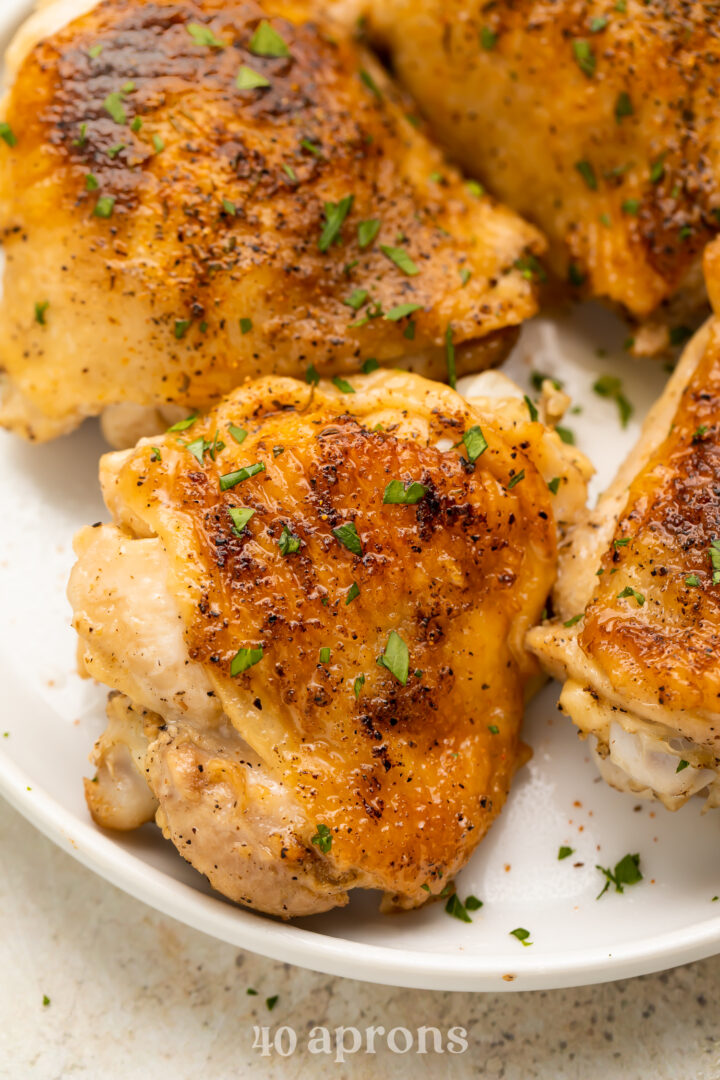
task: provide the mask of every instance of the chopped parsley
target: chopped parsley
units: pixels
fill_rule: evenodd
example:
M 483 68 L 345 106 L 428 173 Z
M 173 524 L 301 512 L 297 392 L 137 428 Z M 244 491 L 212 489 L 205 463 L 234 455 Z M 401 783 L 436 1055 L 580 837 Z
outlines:
M 222 207 L 224 212 L 231 216 L 236 216 L 237 209 L 235 203 L 230 200 L 224 197 L 221 201 Z
M 350 211 L 354 201 L 354 195 L 347 195 L 337 203 L 326 202 L 324 206 L 325 223 L 318 241 L 318 247 L 321 252 L 326 252 L 334 241 L 339 238 L 341 227 Z
M 499 734 L 499 730 L 500 730 L 498 726 L 494 724 L 487 725 L 488 729 L 488 730 L 491 734 L 495 735 Z
M 406 316 L 411 314 L 421 309 L 422 305 L 413 303 L 406 303 L 392 308 L 384 314 L 384 319 L 391 321 L 398 321 Z
M 625 91 L 621 91 L 617 97 L 615 105 L 615 116 L 618 123 L 622 123 L 622 118 L 633 115 L 634 111 L 632 102 L 629 94 Z
M 322 157 L 322 151 L 319 146 L 315 144 L 307 138 L 300 139 L 300 146 L 318 158 Z
M 563 625 L 565 628 L 569 628 L 577 624 L 583 617 L 585 613 L 581 613 L 573 616 L 564 622 Z
M 256 648 L 240 648 L 231 661 L 230 674 L 233 677 L 245 671 L 259 662 L 263 657 L 263 646 Z
M 357 701 L 358 700 L 363 686 L 365 682 L 365 677 L 362 673 L 354 680 L 353 689 L 354 695 Z
M 531 400 L 528 395 L 524 395 L 524 400 L 529 412 L 530 418 L 532 422 L 536 422 L 538 419 L 538 411 L 535 405 Z
M 87 50 L 88 56 L 92 59 L 98 58 L 101 53 L 103 49 L 103 45 L 99 43 L 92 46 Z
M 93 216 L 104 218 L 110 218 L 113 212 L 115 201 L 115 197 L 102 195 L 98 199 L 93 210 Z
M 656 184 L 658 183 L 663 179 L 665 171 L 664 160 L 665 155 L 660 155 L 662 156 L 651 164 L 650 173 L 650 179 L 651 183 Z
M 322 647 L 319 651 L 319 663 L 325 664 L 329 663 L 331 655 L 331 649 L 328 647 Z
M 712 585 L 716 585 L 720 584 L 720 540 L 715 539 L 711 541 L 708 553 L 712 567 Z
M 228 431 L 235 442 L 239 445 L 246 439 L 248 433 L 247 430 L 233 424 L 228 424 Z
M 596 33 L 600 32 L 606 28 L 608 24 L 608 19 L 605 15 L 591 17 L 589 27 L 591 33 Z
M 349 522 L 333 529 L 332 532 L 336 539 L 352 553 L 356 555 L 362 555 L 362 546 L 361 541 L 357 533 L 354 522 Z
M 357 288 L 345 299 L 341 302 L 345 305 L 351 307 L 354 311 L 358 311 L 368 300 L 369 294 L 367 290 Z
M 390 481 L 386 486 L 383 497 L 383 504 L 415 505 L 424 498 L 427 493 L 427 487 L 418 481 L 412 481 L 407 487 L 399 480 L 395 479 Z
M 156 153 L 159 153 L 163 151 L 165 147 L 165 142 L 159 135 L 155 134 L 152 137 L 152 141 L 153 147 Z
M 314 365 L 310 364 L 306 370 L 305 376 L 306 382 L 312 385 L 317 385 L 320 380 L 320 375 Z
M 459 270 L 459 274 L 461 282 L 461 287 L 465 287 L 468 283 L 472 275 L 472 271 L 469 269 L 462 266 Z
M 311 843 L 317 846 L 322 853 L 327 853 L 331 850 L 332 842 L 332 833 L 326 824 L 317 824 L 316 828 L 316 832 L 311 839 Z
M 151 449 L 152 452 L 150 458 L 151 462 L 160 462 L 162 459 L 161 452 L 160 448 L 156 446 L 152 446 Z
M 374 371 L 379 369 L 379 364 L 377 360 L 373 358 L 368 358 L 363 362 L 361 370 L 364 374 L 368 374 Z
M 624 395 L 622 391 L 622 382 L 617 376 L 605 375 L 596 380 L 593 386 L 593 391 L 600 396 L 614 400 L 618 409 L 621 425 L 625 428 L 634 410 L 632 405 Z
M 242 468 L 220 476 L 220 490 L 223 491 L 229 490 L 238 484 L 259 473 L 265 471 L 265 463 L 260 462 Z
M 242 91 L 260 88 L 265 88 L 271 86 L 270 82 L 267 78 L 246 65 L 241 65 L 237 73 L 235 82 L 237 89 Z
M 143 125 L 143 122 L 140 116 L 136 116 L 133 120 L 130 126 L 132 132 L 136 133 L 140 131 Z
M 453 893 L 448 899 L 445 906 L 446 913 L 464 922 L 471 924 L 472 920 L 468 914 L 465 906 L 460 900 L 456 893 Z
M 127 145 L 123 143 L 118 143 L 107 149 L 107 154 L 110 158 L 114 159 Z
M 229 507 L 228 512 L 233 522 L 234 532 L 238 535 L 240 535 L 249 521 L 255 513 L 255 510 L 248 508 Z
M 561 477 L 553 477 L 548 483 L 548 487 L 553 495 L 557 495 L 560 485 L 561 481 Z
M 469 461 L 473 463 L 487 450 L 488 444 L 480 427 L 476 424 L 465 432 L 461 441 L 465 445 L 468 455 Z
M 613 540 L 613 545 L 616 549 L 627 546 L 631 540 L 627 537 L 622 538 Z
M 575 436 L 572 430 L 556 424 L 555 430 L 562 442 L 568 445 L 575 445 Z
M 696 429 L 692 436 L 692 442 L 695 443 L 702 441 L 707 433 L 708 429 L 708 425 L 700 424 Z
M 242 335 L 249 333 L 253 327 L 252 319 L 245 317 L 239 319 L 240 330 Z
M 595 72 L 596 66 L 596 59 L 591 46 L 585 39 L 575 39 L 572 44 L 574 57 L 580 69 L 586 77 L 592 78 Z
M 639 867 L 640 858 L 639 854 L 627 854 L 616 864 L 613 870 L 596 865 L 596 869 L 600 871 L 606 878 L 605 885 L 596 898 L 600 899 L 609 888 L 611 883 L 615 885 L 615 892 L 623 893 L 625 885 L 633 885 L 641 881 L 643 877 Z
M 468 911 L 472 911 L 479 910 L 483 905 L 483 901 L 471 894 L 466 898 L 465 903 L 465 907 Z
M 42 1000 L 42 1004 L 45 1008 L 46 1007 L 50 1005 L 51 1001 L 50 997 L 48 995 L 44 994 Z
M 300 549 L 301 541 L 287 526 L 283 526 L 282 533 L 278 541 L 278 545 L 281 555 L 284 556 L 295 553 Z
M 174 325 L 174 335 L 177 340 L 181 340 L 185 335 L 191 324 L 192 320 L 186 319 L 176 319 Z
M 419 274 L 419 269 L 405 249 L 384 245 L 380 245 L 380 251 L 404 273 L 409 276 L 413 276 Z
M 558 852 L 558 861 L 561 861 L 565 859 L 574 854 L 575 849 L 568 846 L 560 846 Z
M 127 115 L 123 102 L 125 94 L 123 91 L 114 91 L 107 95 L 103 103 L 104 110 L 110 115 L 114 122 L 121 124 L 126 123 Z
M 582 160 L 575 163 L 575 168 L 581 176 L 590 190 L 597 190 L 598 186 L 597 178 L 593 166 L 586 160 Z
M 2 121 L 4 122 L 0 122 L 0 138 L 10 147 L 14 147 L 17 143 L 17 138 L 8 122 Z
M 402 685 L 406 685 L 409 672 L 409 654 L 407 645 L 396 631 L 391 630 L 384 651 L 378 658 L 378 663 L 392 673 Z
M 348 394 L 354 394 L 355 390 L 349 382 L 340 376 L 335 376 L 332 380 L 333 384 L 343 393 Z
M 538 258 L 531 254 L 514 260 L 514 267 L 519 270 L 524 278 L 529 281 L 545 282 L 548 278 L 545 270 Z
M 519 927 L 509 932 L 510 936 L 515 936 L 520 941 L 523 946 L 529 946 L 533 944 L 529 939 L 530 933 L 526 928 Z
M 617 599 L 633 597 L 639 606 L 643 606 L 645 602 L 645 596 L 628 585 L 621 592 L 617 594 Z
M 685 759 L 681 759 L 676 769 L 676 773 L 681 772 L 689 766 L 689 762 Z
M 49 301 L 35 302 L 34 309 L 34 316 L 37 323 L 41 325 L 46 325 L 46 313 L 49 306 Z
M 466 184 L 466 188 L 471 195 L 476 198 L 481 198 L 484 193 L 484 188 L 477 180 L 469 180 Z
M 168 432 L 179 432 L 187 430 L 195 423 L 198 418 L 198 413 L 193 413 L 168 428 Z
M 625 214 L 632 216 L 636 216 L 640 210 L 641 201 L 636 198 L 631 198 L 623 201 L 621 205 L 621 211 Z
M 277 1003 L 279 999 L 279 995 L 272 995 L 266 999 L 266 1006 L 268 1011 L 272 1011 Z
M 495 46 L 497 42 L 497 34 L 490 28 L 486 26 L 483 26 L 480 32 L 480 41 L 482 48 L 488 51 L 492 50 Z
M 361 249 L 369 246 L 379 233 L 381 226 L 381 221 L 378 219 L 368 219 L 358 223 L 357 229 L 358 235 L 358 244 Z
M 196 44 L 200 46 L 219 48 L 225 48 L 226 42 L 218 38 L 208 26 L 196 23 L 190 23 L 186 25 L 186 30 Z
M 509 480 L 507 486 L 507 490 L 511 489 L 519 483 L 525 478 L 525 473 L 524 469 L 517 473 Z
M 262 20 L 256 29 L 249 43 L 249 49 L 254 55 L 266 57 L 286 57 L 291 54 L 287 44 L 282 37 L 270 24 L 267 20 Z
M 365 69 L 360 69 L 359 76 L 364 85 L 369 89 L 378 100 L 382 100 L 382 93 L 371 75 Z
M 200 437 L 185 444 L 184 443 L 186 449 L 194 456 L 200 465 L 203 465 L 204 459 L 204 453 L 211 447 L 203 437 Z
M 685 579 L 685 584 L 690 587 L 700 587 L 700 580 L 697 574 L 689 574 Z
M 457 382 L 455 356 L 455 349 L 453 339 L 452 323 L 448 323 L 445 334 L 445 349 L 448 384 L 455 390 Z
M 349 605 L 360 593 L 359 587 L 354 580 L 345 599 L 345 606 Z

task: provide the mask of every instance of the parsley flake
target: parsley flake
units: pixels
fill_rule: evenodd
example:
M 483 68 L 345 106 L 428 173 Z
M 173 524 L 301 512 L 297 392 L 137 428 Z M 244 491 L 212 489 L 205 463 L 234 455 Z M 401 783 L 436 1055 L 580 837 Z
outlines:
M 523 946 L 529 946 L 533 944 L 529 939 L 530 933 L 526 928 L 519 927 L 509 932 L 510 936 L 515 936 L 520 941 Z
M 582 160 L 575 163 L 575 168 L 580 174 L 589 189 L 593 190 L 597 190 L 598 186 L 597 178 L 593 166 L 586 160 Z
M 354 695 L 356 700 L 358 700 L 362 690 L 362 688 L 365 683 L 365 677 L 362 673 L 354 680 L 353 689 Z
M 263 657 L 263 648 L 261 646 L 257 648 L 240 648 L 231 661 L 230 674 L 233 677 L 247 670 L 259 662 Z
M 233 530 L 237 535 L 241 534 L 248 523 L 255 513 L 255 510 L 248 508 L 229 507 L 228 512 L 232 520 L 234 529 Z
M 363 363 L 361 369 L 364 374 L 368 374 L 374 371 L 379 369 L 379 365 L 378 361 L 374 358 L 367 358 Z
M 634 111 L 632 102 L 629 94 L 625 91 L 621 91 L 618 95 L 615 104 L 615 116 L 618 123 L 622 123 L 622 118 L 633 115 Z
M 490 28 L 486 26 L 483 26 L 480 32 L 480 42 L 483 49 L 490 51 L 496 46 L 498 35 Z
M 560 846 L 558 852 L 558 861 L 561 861 L 565 859 L 574 854 L 575 849 L 568 846 Z
M 254 55 L 266 57 L 286 57 L 290 55 L 289 47 L 282 37 L 270 24 L 267 20 L 262 20 L 256 29 L 249 43 L 249 49 Z
M 384 319 L 391 321 L 397 321 L 421 309 L 422 305 L 413 303 L 406 303 L 392 308 L 384 314 Z
M 676 774 L 682 771 L 688 767 L 690 763 L 686 759 L 681 759 L 676 769 Z
M 34 316 L 37 323 L 41 325 L 46 325 L 46 313 L 49 306 L 49 301 L 48 300 L 41 302 L 35 302 L 34 309 Z
M 341 228 L 352 207 L 354 200 L 354 195 L 347 195 L 337 203 L 326 202 L 324 207 L 325 223 L 318 241 L 318 247 L 321 252 L 326 252 L 334 241 L 339 238 Z
M 17 143 L 17 138 L 8 122 L 2 121 L 4 122 L 0 122 L 0 138 L 10 147 L 14 147 Z
M 595 899 L 600 899 L 609 888 L 610 884 L 614 884 L 616 892 L 623 893 L 625 885 L 633 885 L 644 879 L 639 867 L 640 859 L 639 854 L 626 854 L 615 866 L 613 870 L 596 865 L 596 869 L 605 875 L 606 880 L 603 888 Z
M 468 914 L 465 905 L 464 906 L 455 892 L 448 899 L 445 908 L 446 913 L 466 923 L 470 923 L 473 921 Z
M 469 461 L 473 463 L 487 450 L 488 444 L 480 427 L 476 425 L 465 431 L 462 439 L 467 451 Z
M 357 229 L 358 233 L 358 244 L 361 249 L 369 246 L 379 233 L 381 226 L 381 221 L 378 219 L 368 219 L 358 223 Z
M 382 100 L 382 93 L 371 75 L 365 69 L 360 69 L 359 76 L 364 85 L 369 89 L 378 100 Z
M 685 579 L 685 584 L 689 587 L 700 587 L 700 580 L 697 574 L 689 574 Z
M 329 663 L 331 656 L 331 649 L 328 647 L 322 647 L 319 651 L 319 662 L 323 664 Z
M 333 384 L 343 393 L 348 394 L 354 394 L 355 390 L 349 382 L 340 376 L 335 376 L 332 380 Z
M 332 842 L 332 833 L 326 824 L 316 824 L 316 832 L 311 839 L 311 843 L 317 846 L 322 853 L 327 853 L 331 850 Z
M 384 651 L 378 659 L 378 663 L 392 673 L 402 685 L 406 685 L 409 672 L 409 654 L 407 645 L 396 631 L 391 630 Z
M 111 217 L 113 212 L 114 206 L 116 201 L 114 196 L 109 196 L 102 195 L 98 199 L 93 210 L 93 216 L 107 219 Z
M 720 584 L 720 540 L 715 539 L 711 541 L 708 553 L 711 563 L 713 572 L 712 575 L 712 585 L 716 585 Z
M 535 405 L 529 397 L 528 395 L 524 395 L 524 400 L 529 412 L 530 418 L 532 422 L 536 422 L 538 419 L 538 411 Z
M 419 269 L 405 249 L 384 245 L 380 245 L 380 251 L 404 273 L 409 276 L 413 276 L 419 274 Z
M 194 413 L 179 421 L 167 429 L 168 432 L 179 432 L 187 430 L 195 423 L 198 418 L 198 413 Z
M 196 23 L 190 23 L 185 26 L 188 33 L 192 38 L 196 45 L 208 47 L 221 48 L 226 47 L 226 42 L 218 38 L 208 26 Z
M 596 58 L 590 45 L 585 39 L 575 39 L 572 44 L 574 57 L 580 69 L 586 77 L 592 78 L 596 69 Z
M 220 476 L 220 490 L 225 491 L 234 487 L 238 484 L 259 473 L 265 471 L 265 463 L 260 462 L 242 468 Z
M 362 546 L 361 541 L 357 533 L 354 522 L 349 522 L 332 529 L 332 533 L 338 541 L 352 553 L 356 555 L 362 555 Z
M 174 335 L 177 340 L 181 340 L 185 335 L 191 324 L 192 320 L 186 319 L 176 319 L 174 323 Z
M 354 580 L 345 599 L 345 606 L 349 605 L 360 593 L 359 587 Z
M 621 592 L 617 594 L 617 599 L 633 597 L 639 606 L 643 606 L 645 602 L 645 596 L 628 585 Z M 718 552 L 719 558 L 720 556 L 720 552 Z
M 283 526 L 282 533 L 278 542 L 278 546 L 283 557 L 297 552 L 300 548 L 301 543 L 300 538 L 295 535 L 287 526 Z
M 511 489 L 519 483 L 525 478 L 525 473 L 524 469 L 517 473 L 509 480 L 507 486 L 507 490 Z
M 421 483 L 413 480 L 407 487 L 399 480 L 395 479 L 390 481 L 386 486 L 383 497 L 383 504 L 414 505 L 423 499 L 427 493 L 427 487 Z
M 247 430 L 233 424 L 228 424 L 228 431 L 235 442 L 239 445 L 246 439 L 248 433 Z
M 267 78 L 246 65 L 241 65 L 237 73 L 235 82 L 237 89 L 242 91 L 269 87 L 271 84 Z
M 457 382 L 455 356 L 455 349 L 453 339 L 452 323 L 448 323 L 445 334 L 445 351 L 448 383 L 455 390 Z
M 548 483 L 548 487 L 553 495 L 557 495 L 560 485 L 561 481 L 561 477 L 553 477 Z

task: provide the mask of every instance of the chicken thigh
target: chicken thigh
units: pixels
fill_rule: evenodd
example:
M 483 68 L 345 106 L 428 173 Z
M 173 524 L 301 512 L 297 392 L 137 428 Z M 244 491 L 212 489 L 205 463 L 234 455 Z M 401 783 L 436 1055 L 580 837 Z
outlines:
M 518 736 L 524 697 L 539 668 L 523 646 L 527 629 L 538 621 L 555 578 L 557 533 L 577 520 L 585 501 L 588 463 L 544 424 L 507 379 L 492 372 L 478 378 L 472 400 L 413 374 L 382 371 L 310 386 L 288 378 L 268 377 L 239 389 L 206 417 L 102 459 L 101 480 L 113 522 L 82 530 L 69 589 L 84 672 L 111 686 L 110 726 L 95 748 L 96 777 L 85 785 L 94 820 L 109 828 L 131 828 L 153 816 L 180 853 L 225 895 L 250 907 L 288 917 L 344 904 L 354 886 L 383 890 L 386 907 L 410 908 L 443 894 L 500 811 L 523 752 Z
M 636 340 L 637 351 L 651 351 L 682 333 L 681 325 L 693 317 L 706 301 L 700 266 L 702 249 L 720 225 L 720 125 L 716 116 L 720 82 L 720 36 L 715 6 L 669 0 L 621 0 L 617 3 L 540 0 L 358 0 L 341 0 L 339 8 L 347 17 L 364 11 L 369 39 L 386 49 L 401 81 L 416 98 L 438 140 L 459 164 L 483 180 L 496 196 L 540 226 L 550 240 L 550 262 L 558 275 L 586 293 L 619 304 L 644 325 Z
M 602 775 L 614 787 L 661 800 L 670 810 L 679 807 L 694 793 L 705 790 L 710 806 L 720 805 L 720 402 L 720 322 L 712 320 L 692 339 L 664 394 L 648 416 L 641 439 L 594 511 L 575 529 L 561 555 L 555 599 L 560 618 L 530 631 L 527 642 L 553 675 L 565 681 L 559 704 L 584 734 L 594 736 L 596 758 Z
M 6 378 L 0 423 L 32 439 L 47 439 L 112 406 L 127 406 L 109 427 L 117 441 L 157 429 L 156 408 L 208 408 L 248 377 L 274 372 L 302 376 L 311 364 L 324 375 L 357 371 L 370 358 L 444 377 L 448 333 L 456 346 L 458 371 L 480 369 L 503 358 L 521 321 L 534 312 L 535 255 L 544 246 L 536 230 L 465 182 L 412 123 L 412 105 L 399 95 L 373 59 L 306 0 L 106 0 L 96 6 L 77 0 L 80 15 L 62 27 L 75 5 L 59 0 L 35 14 L 9 51 L 10 86 L 0 109 L 0 231 L 6 258 L 4 303 L 0 309 L 0 353 Z

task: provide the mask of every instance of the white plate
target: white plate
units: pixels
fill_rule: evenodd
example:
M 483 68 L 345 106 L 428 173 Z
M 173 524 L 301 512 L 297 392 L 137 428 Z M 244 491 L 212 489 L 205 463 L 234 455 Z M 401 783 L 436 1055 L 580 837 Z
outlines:
M 457 881 L 461 898 L 472 892 L 485 902 L 470 926 L 447 915 L 441 903 L 405 916 L 379 916 L 376 894 L 355 894 L 347 909 L 286 924 L 236 908 L 214 893 L 151 825 L 129 835 L 106 833 L 94 826 L 85 807 L 80 776 L 91 773 L 86 756 L 103 725 L 104 689 L 78 679 L 74 669 L 74 641 L 64 589 L 72 560 L 71 537 L 80 524 L 106 518 L 96 480 L 97 458 L 104 448 L 96 424 L 88 424 L 74 436 L 35 448 L 1 433 L 0 510 L 2 514 L 0 656 L 0 792 L 53 840 L 99 874 L 156 908 L 214 936 L 264 955 L 326 972 L 390 984 L 438 989 L 520 989 L 570 986 L 648 972 L 720 951 L 720 871 L 720 811 L 702 816 L 699 800 L 675 814 L 615 792 L 600 783 L 585 746 L 556 710 L 556 688 L 548 687 L 529 710 L 525 735 L 535 751 L 531 763 L 521 771 L 504 812 Z M 585 411 L 566 420 L 599 469 L 594 492 L 606 483 L 638 434 L 640 419 L 667 377 L 658 363 L 632 363 L 621 352 L 626 329 L 601 310 L 588 306 L 553 321 L 541 318 L 527 325 L 506 370 L 527 388 L 530 367 L 559 376 Z M 613 865 L 627 852 L 639 852 L 645 880 L 639 885 L 595 899 L 603 881 L 594 864 Z M 620 428 L 615 405 L 592 394 L 592 381 L 601 373 L 620 374 L 636 413 L 625 432 Z M 12 12 L 26 11 L 26 4 L 5 2 L 0 17 L 0 34 L 8 31 Z M 526 948 L 509 932 L 520 926 L 530 929 L 533 945 Z M 560 863 L 556 857 L 560 845 L 572 845 L 576 854 Z

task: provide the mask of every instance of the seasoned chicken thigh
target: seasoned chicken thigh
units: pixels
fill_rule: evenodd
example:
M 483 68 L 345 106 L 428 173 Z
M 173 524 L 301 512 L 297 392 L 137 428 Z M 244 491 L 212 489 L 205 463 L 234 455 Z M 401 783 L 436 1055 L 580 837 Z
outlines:
M 113 405 L 128 406 L 108 427 L 115 439 L 159 429 L 155 409 L 209 407 L 246 378 L 272 372 L 302 376 L 310 364 L 323 374 L 355 372 L 370 358 L 444 377 L 448 335 L 456 346 L 458 370 L 477 370 L 502 358 L 522 320 L 534 312 L 534 254 L 543 248 L 538 232 L 472 188 L 410 122 L 411 105 L 400 97 L 374 60 L 306 0 L 106 0 L 60 29 L 55 4 L 36 14 L 10 50 L 11 85 L 0 111 L 0 226 L 6 258 L 5 301 L 0 311 L 0 353 L 6 377 L 1 423 L 33 439 L 49 439 Z M 64 0 L 58 12 L 65 18 L 74 6 Z
M 550 259 L 555 272 L 589 294 L 610 299 L 646 325 L 637 339 L 638 350 L 649 351 L 667 341 L 667 325 L 674 329 L 701 308 L 706 298 L 699 265 L 702 248 L 718 229 L 720 209 L 720 125 L 716 116 L 720 82 L 720 37 L 715 6 L 668 0 L 627 0 L 614 4 L 560 0 L 374 0 L 341 0 L 339 9 L 347 14 L 366 13 L 369 38 L 387 50 L 400 80 L 415 95 L 437 138 L 459 164 L 479 177 L 495 195 L 539 225 L 550 239 Z
M 518 735 L 524 692 L 538 668 L 523 646 L 526 631 L 539 617 L 555 578 L 557 533 L 577 520 L 585 501 L 588 465 L 530 412 L 510 381 L 492 372 L 478 378 L 472 400 L 409 373 L 381 372 L 314 386 L 270 376 L 238 390 L 206 417 L 102 459 L 101 480 L 113 523 L 82 530 L 69 589 L 84 671 L 112 687 L 109 729 L 96 746 L 97 777 L 86 784 L 89 807 L 100 825 L 128 829 L 155 816 L 165 835 L 216 888 L 240 903 L 286 917 L 346 904 L 351 887 L 381 889 L 389 906 L 411 908 L 444 891 L 499 813 L 523 753 Z
M 574 532 L 561 555 L 556 600 L 560 618 L 530 631 L 527 643 L 556 677 L 565 680 L 559 704 L 585 735 L 594 735 L 596 756 L 602 776 L 614 787 L 661 800 L 671 810 L 681 805 L 695 792 L 707 789 L 709 806 L 720 805 L 720 404 L 720 322 L 712 320 L 692 339 L 664 394 L 647 419 L 641 439 L 596 508 Z

